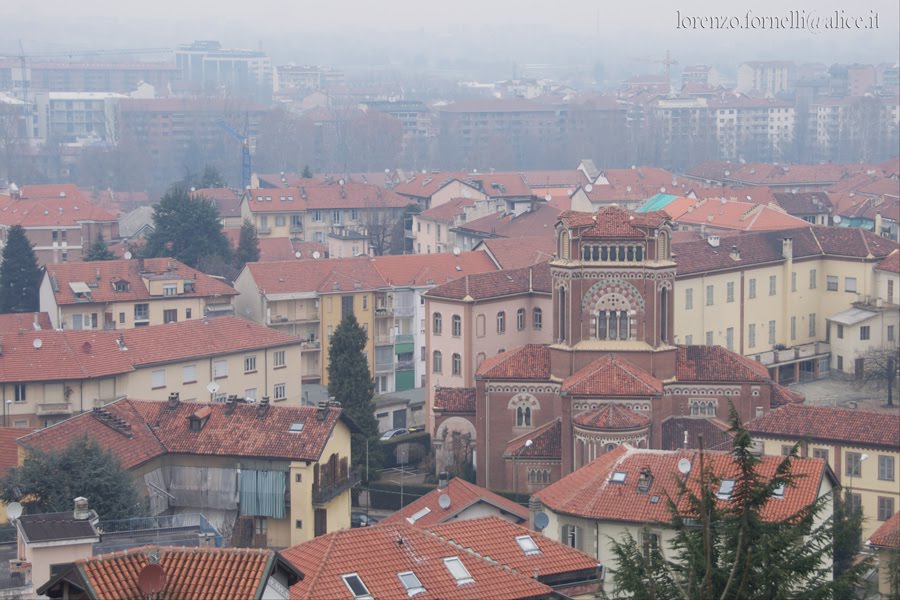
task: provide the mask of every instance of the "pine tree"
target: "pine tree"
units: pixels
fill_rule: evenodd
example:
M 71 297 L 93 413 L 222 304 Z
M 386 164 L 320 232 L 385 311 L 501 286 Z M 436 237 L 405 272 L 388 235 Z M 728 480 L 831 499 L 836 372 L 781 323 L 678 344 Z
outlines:
M 202 258 L 211 261 L 217 258 L 227 263 L 231 263 L 232 253 L 230 243 L 223 233 L 218 211 L 215 205 L 206 199 L 199 197 L 193 197 L 187 189 L 181 186 L 175 186 L 169 190 L 155 207 L 153 216 L 154 230 L 147 240 L 144 256 L 149 257 L 172 257 L 192 267 L 197 267 Z
M 114 254 L 110 251 L 103 238 L 102 233 L 99 233 L 94 243 L 90 247 L 87 255 L 82 259 L 85 261 L 101 261 L 112 260 L 116 258 Z
M 237 269 L 240 270 L 249 262 L 255 262 L 259 261 L 260 255 L 257 232 L 255 226 L 248 220 L 244 220 L 240 230 L 239 243 L 236 252 Z
M 791 461 L 796 457 L 797 447 L 781 461 L 771 477 L 761 477 L 757 467 L 762 460 L 751 452 L 752 441 L 732 405 L 730 434 L 734 435 L 731 456 L 737 468 L 730 502 L 717 502 L 718 480 L 704 460 L 705 453 L 700 453 L 701 486 L 697 494 L 679 482 L 678 498 L 667 498 L 674 534 L 667 551 L 661 547 L 642 547 L 629 533 L 621 540 L 612 540 L 617 571 L 614 576 L 616 597 L 629 597 L 638 600 L 714 599 L 737 600 L 844 597 L 859 582 L 869 563 L 863 561 L 845 570 L 840 577 L 832 581 L 829 561 L 833 551 L 834 526 L 831 518 L 819 521 L 822 513 L 833 500 L 829 493 L 783 520 L 763 520 L 763 507 L 774 498 L 777 488 L 794 486 L 799 477 L 791 472 Z
M 32 245 L 28 239 L 24 229 L 17 224 L 8 230 L 7 241 L 2 253 L 2 264 L 0 264 L 0 313 L 23 312 L 35 312 L 39 310 L 39 290 L 43 274 L 42 270 L 39 266 Z
M 308 165 L 306 165 L 303 170 L 302 173 L 302 177 L 305 179 L 310 179 L 313 177 L 313 173 Z
M 94 440 L 83 437 L 71 442 L 67 447 L 47 452 L 30 451 L 22 466 L 9 470 L 0 481 L 0 500 L 7 503 L 15 501 L 22 503 L 29 514 L 70 511 L 72 499 L 81 496 L 86 498 L 102 520 L 119 519 L 141 516 L 145 513 L 144 506 L 129 473 L 122 469 L 118 459 Z
M 330 342 L 328 373 L 328 394 L 341 403 L 343 410 L 362 430 L 362 434 L 353 434 L 351 441 L 351 456 L 354 465 L 363 466 L 366 462 L 366 441 L 368 438 L 369 473 L 373 472 L 380 463 L 380 451 L 377 421 L 374 416 L 374 405 L 372 401 L 374 390 L 374 385 L 364 351 L 367 340 L 367 334 L 359 325 L 355 316 L 350 314 L 339 325 L 334 332 Z

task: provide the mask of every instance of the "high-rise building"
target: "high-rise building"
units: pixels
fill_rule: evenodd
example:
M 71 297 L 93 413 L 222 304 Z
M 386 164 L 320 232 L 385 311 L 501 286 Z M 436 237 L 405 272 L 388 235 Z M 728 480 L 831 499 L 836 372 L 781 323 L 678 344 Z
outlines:
M 271 60 L 262 50 L 224 49 L 218 41 L 196 41 L 191 44 L 179 46 L 176 52 L 176 64 L 181 73 L 183 80 L 202 84 L 205 92 L 217 92 L 224 91 L 226 96 L 235 96 L 254 100 L 266 104 L 271 101 L 273 90 L 273 74 Z

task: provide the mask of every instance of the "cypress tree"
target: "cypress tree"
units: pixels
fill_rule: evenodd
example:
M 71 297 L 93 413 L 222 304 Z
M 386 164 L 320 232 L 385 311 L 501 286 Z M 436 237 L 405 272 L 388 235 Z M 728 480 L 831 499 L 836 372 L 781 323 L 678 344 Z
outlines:
M 0 313 L 25 312 L 34 312 L 39 310 L 39 290 L 43 274 L 42 270 L 39 266 L 32 245 L 26 235 L 24 228 L 17 225 L 10 228 L 8 232 L 7 241 L 2 253 L 2 264 L 0 264 Z
M 114 254 L 110 251 L 103 238 L 102 233 L 99 233 L 94 243 L 90 247 L 87 255 L 82 259 L 85 261 L 101 261 L 112 260 L 116 258 Z
M 238 270 L 242 269 L 246 263 L 259 261 L 260 255 L 257 232 L 255 226 L 248 220 L 244 220 L 240 230 L 239 243 L 236 252 L 236 258 Z

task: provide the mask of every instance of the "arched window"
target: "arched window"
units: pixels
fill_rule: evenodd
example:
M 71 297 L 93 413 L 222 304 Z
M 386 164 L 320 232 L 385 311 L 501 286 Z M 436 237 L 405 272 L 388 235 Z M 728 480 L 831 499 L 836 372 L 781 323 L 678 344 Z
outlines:
M 535 476 L 535 472 L 536 471 L 529 469 L 528 474 L 528 483 L 534 483 Z
M 559 313 L 559 325 L 558 338 L 560 342 L 565 342 L 567 338 L 566 332 L 567 328 L 566 295 L 566 289 L 560 286 L 558 295 L 559 299 L 558 315 Z
M 593 261 L 599 261 L 600 259 L 600 248 L 598 245 L 594 245 L 593 247 L 592 245 L 592 254 L 591 256 Z
M 657 245 L 657 260 L 667 260 L 669 256 L 668 245 L 668 236 L 666 232 L 660 231 L 658 238 Z
M 623 310 L 619 312 L 619 340 L 629 340 L 629 320 L 627 312 Z
M 696 401 L 692 401 L 690 404 L 690 415 L 693 416 L 698 416 L 699 414 L 699 403 Z
M 609 259 L 609 249 L 606 245 L 601 248 L 601 260 L 604 261 L 608 261 Z
M 627 249 L 627 261 L 629 262 L 633 262 L 635 258 L 634 251 L 634 247 L 630 245 Z
M 560 258 L 565 259 L 569 259 L 569 235 L 567 231 L 563 231 L 560 235 L 559 242 L 559 254 Z
M 505 333 L 505 311 L 501 311 L 497 313 L 497 334 L 501 334 Z
M 636 261 L 640 262 L 643 261 L 643 247 L 639 245 L 636 249 Z
M 538 308 L 533 308 L 533 328 L 536 330 L 540 330 L 542 327 L 542 309 Z
M 457 376 L 461 375 L 461 355 L 455 352 L 452 356 L 452 375 Z
M 607 339 L 608 324 L 607 311 L 599 311 L 597 318 L 597 330 L 596 335 L 597 339 L 602 340 Z
M 542 483 L 549 483 L 550 481 L 550 474 L 549 470 L 544 470 L 543 473 L 543 478 Z
M 605 447 L 605 452 L 610 452 L 614 450 L 617 446 L 617 444 L 613 443 L 608 443 Z
M 479 352 L 476 357 L 476 368 L 479 367 L 486 358 L 486 356 L 484 352 Z
M 663 288 L 660 293 L 660 341 L 667 344 L 669 340 L 668 325 L 669 318 L 668 316 L 669 292 L 667 288 Z
M 455 337 L 461 337 L 461 319 L 460 315 L 452 315 L 452 335 Z
M 442 317 L 441 313 L 433 313 L 433 333 L 436 335 L 440 335 L 442 331 Z
M 532 424 L 532 419 L 531 408 L 527 406 L 518 406 L 516 412 L 516 426 L 521 427 L 530 427 Z
M 439 351 L 433 351 L 433 362 L 432 369 L 433 373 L 442 373 L 442 353 Z
M 591 260 L 591 248 L 589 245 L 585 244 L 582 247 L 582 260 L 587 261 Z
M 517 330 L 521 331 L 525 329 L 526 323 L 526 312 L 524 308 L 517 309 Z

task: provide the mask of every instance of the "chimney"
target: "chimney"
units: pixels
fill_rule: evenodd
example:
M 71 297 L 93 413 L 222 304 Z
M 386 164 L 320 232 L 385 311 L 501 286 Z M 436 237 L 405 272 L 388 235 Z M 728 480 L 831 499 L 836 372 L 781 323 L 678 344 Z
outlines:
M 171 410 L 177 409 L 180 404 L 180 394 L 177 392 L 173 392 L 169 394 L 167 402 L 167 408 Z
M 740 257 L 740 252 L 737 246 L 733 245 L 731 249 L 730 256 L 733 260 L 740 260 L 741 256 Z
M 444 489 L 448 486 L 449 480 L 449 473 L 446 471 L 441 471 L 438 475 L 438 489 Z
M 782 252 L 783 258 L 788 260 L 792 260 L 793 256 L 792 238 L 782 238 Z
M 709 235 L 711 236 L 708 236 L 707 241 L 710 247 L 717 248 L 720 246 L 720 236 L 713 235 Z
M 317 420 L 321 422 L 326 420 L 329 411 L 329 407 L 327 402 L 318 402 Z
M 84 497 L 78 497 L 74 499 L 74 506 L 73 519 L 80 521 L 90 520 L 93 512 L 89 507 L 88 500 Z
M 127 347 L 125 343 L 124 333 L 121 333 L 116 340 L 117 345 L 119 350 L 122 351 L 126 351 Z
M 144 258 L 142 257 L 138 259 L 138 269 L 139 273 L 143 273 L 145 267 Z
M 264 419 L 267 415 L 269 411 L 270 407 L 270 396 L 263 396 L 260 400 L 257 407 L 257 415 L 256 415 L 258 419 Z
M 882 228 L 883 224 L 883 219 L 880 211 L 875 214 L 874 230 L 874 234 L 881 235 Z
M 0 355 L 2 355 L 2 337 L 0 337 Z
M 237 395 L 228 395 L 225 402 L 225 406 L 224 415 L 229 416 L 233 414 L 235 410 L 237 402 Z

